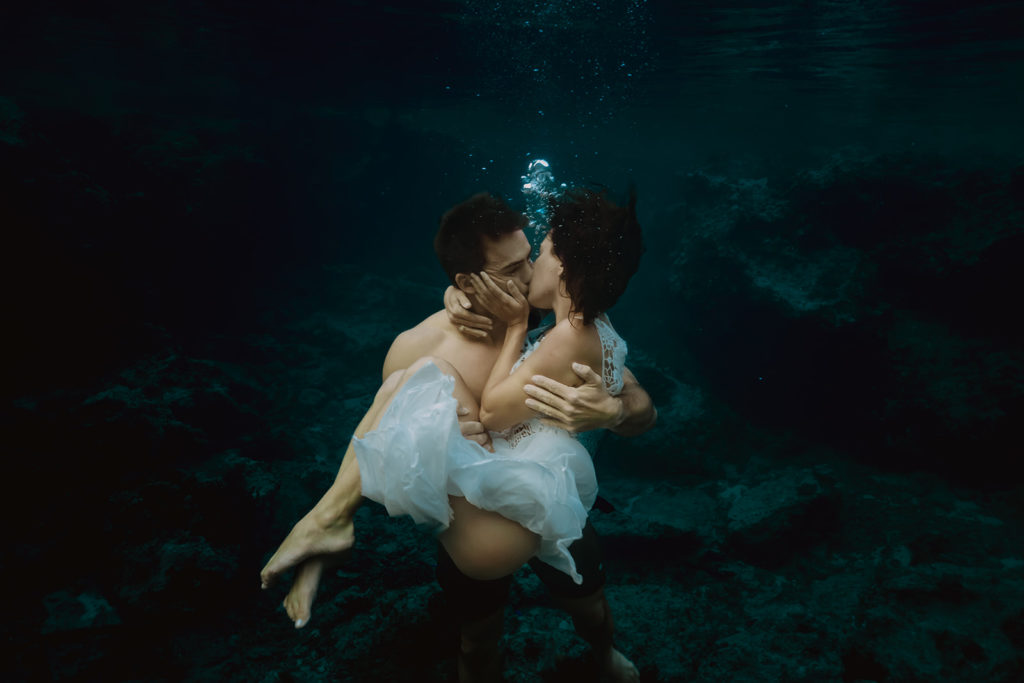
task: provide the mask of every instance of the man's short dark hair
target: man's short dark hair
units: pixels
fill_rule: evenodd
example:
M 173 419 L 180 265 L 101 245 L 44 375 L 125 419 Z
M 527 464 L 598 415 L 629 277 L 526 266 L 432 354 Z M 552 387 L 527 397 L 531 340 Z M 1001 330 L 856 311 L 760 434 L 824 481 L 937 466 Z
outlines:
M 457 273 L 476 273 L 481 271 L 485 263 L 485 256 L 483 238 L 497 239 L 504 235 L 523 229 L 527 224 L 527 218 L 521 213 L 510 208 L 506 202 L 486 192 L 481 192 L 454 206 L 441 217 L 439 229 L 434 239 L 434 248 L 440 263 L 453 285 Z

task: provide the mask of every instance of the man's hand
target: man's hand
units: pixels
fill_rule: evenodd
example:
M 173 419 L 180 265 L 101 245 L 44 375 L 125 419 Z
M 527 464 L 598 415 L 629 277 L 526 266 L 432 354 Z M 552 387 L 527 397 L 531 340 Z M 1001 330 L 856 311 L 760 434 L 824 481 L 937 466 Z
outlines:
M 573 363 L 573 371 L 585 382 L 580 386 L 570 387 L 544 376 L 536 375 L 532 377 L 533 383 L 525 385 L 524 390 L 531 397 L 526 399 L 526 405 L 543 416 L 542 423 L 561 428 L 573 433 L 603 428 L 613 429 L 621 423 L 625 415 L 623 402 L 619 398 L 612 396 L 605 390 L 602 378 L 588 366 L 580 363 Z
M 457 412 L 462 436 L 478 443 L 490 452 L 494 452 L 491 438 L 489 433 L 480 421 L 465 419 L 470 413 L 469 409 L 459 404 Z
M 467 338 L 477 340 L 486 338 L 493 327 L 493 322 L 490 317 L 471 312 L 471 302 L 465 293 L 453 286 L 449 286 L 444 293 L 444 304 L 449 322 L 457 328 Z

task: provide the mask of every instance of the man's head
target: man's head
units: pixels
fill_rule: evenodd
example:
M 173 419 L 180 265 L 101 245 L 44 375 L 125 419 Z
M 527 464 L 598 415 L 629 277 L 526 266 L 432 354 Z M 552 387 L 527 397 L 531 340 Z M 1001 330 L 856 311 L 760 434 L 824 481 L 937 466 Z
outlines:
M 525 294 L 532 273 L 531 248 L 523 230 L 528 221 L 524 215 L 512 209 L 503 201 L 487 193 L 479 193 L 452 208 L 443 215 L 434 242 L 434 247 L 440 263 L 453 284 L 467 293 L 474 293 L 468 275 L 485 271 L 501 283 L 512 279 Z

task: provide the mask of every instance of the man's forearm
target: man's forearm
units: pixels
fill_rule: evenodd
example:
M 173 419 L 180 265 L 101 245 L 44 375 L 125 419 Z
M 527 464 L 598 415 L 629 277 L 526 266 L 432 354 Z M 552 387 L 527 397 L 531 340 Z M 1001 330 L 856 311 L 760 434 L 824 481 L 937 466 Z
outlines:
M 623 407 L 623 417 L 616 427 L 611 427 L 611 431 L 622 436 L 635 436 L 643 433 L 650 429 L 657 422 L 657 411 L 649 395 L 630 374 L 631 381 L 627 381 L 618 397 Z

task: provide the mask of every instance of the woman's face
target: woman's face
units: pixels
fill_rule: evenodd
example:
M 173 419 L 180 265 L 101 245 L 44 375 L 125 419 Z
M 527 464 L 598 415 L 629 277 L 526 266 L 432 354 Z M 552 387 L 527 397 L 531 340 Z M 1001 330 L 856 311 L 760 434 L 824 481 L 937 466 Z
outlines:
M 529 303 L 535 307 L 545 309 L 552 309 L 559 290 L 562 267 L 561 262 L 553 252 L 550 234 L 544 240 L 541 245 L 539 254 L 534 264 L 528 299 Z

